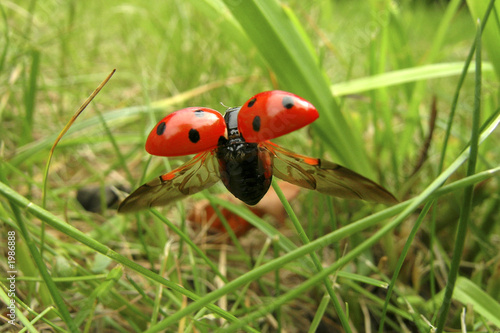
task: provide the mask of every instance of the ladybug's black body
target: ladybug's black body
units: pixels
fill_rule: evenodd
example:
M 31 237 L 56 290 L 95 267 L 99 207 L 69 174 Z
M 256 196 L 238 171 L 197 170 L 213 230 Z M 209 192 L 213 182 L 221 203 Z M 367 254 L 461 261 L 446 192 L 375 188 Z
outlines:
M 228 139 L 221 137 L 215 153 L 219 163 L 219 167 L 220 177 L 227 189 L 237 198 L 249 205 L 254 205 L 258 203 L 267 192 L 270 186 L 272 178 L 272 162 L 268 152 L 262 148 L 256 143 L 250 143 L 246 142 L 238 130 L 237 116 L 241 107 L 235 107 L 227 110 L 224 118 L 227 125 Z

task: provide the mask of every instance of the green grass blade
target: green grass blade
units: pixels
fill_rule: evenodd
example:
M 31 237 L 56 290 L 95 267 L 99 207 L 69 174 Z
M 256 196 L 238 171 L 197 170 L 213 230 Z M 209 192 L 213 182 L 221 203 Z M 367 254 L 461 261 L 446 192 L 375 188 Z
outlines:
M 308 333 L 312 333 L 317 332 L 318 327 L 322 319 L 330 301 L 328 295 L 324 295 L 317 309 L 314 317 L 309 328 Z
M 54 310 L 54 307 L 50 306 L 38 314 L 29 324 L 30 325 L 26 324 L 25 326 L 21 331 L 20 329 L 19 333 L 23 333 L 28 330 L 31 332 L 38 332 L 32 325 L 36 323 L 39 320 L 44 318 L 50 311 Z M 52 327 L 56 330 L 62 331 L 62 329 L 57 326 L 55 326 L 55 324 L 50 323 Z
M 61 318 L 65 323 L 71 332 L 77 332 L 77 327 L 73 319 L 70 314 L 69 310 L 49 272 L 41 254 L 33 240 L 33 239 L 22 216 L 21 216 L 19 207 L 17 206 L 11 201 L 11 205 L 13 212 L 16 217 L 16 221 L 22 236 L 28 246 L 31 255 L 38 268 L 39 272 L 43 279 L 57 308 L 60 312 Z
M 386 298 L 384 303 L 383 310 L 379 327 L 379 333 L 384 332 L 384 323 L 389 305 L 390 300 L 392 296 L 392 292 L 395 286 L 398 275 L 402 268 L 407 255 L 410 249 L 410 247 L 419 229 L 419 228 L 427 214 L 433 203 L 432 201 L 428 201 L 425 205 L 421 212 L 410 233 L 403 249 L 399 258 L 388 288 Z
M 461 302 L 462 304 L 467 305 L 472 304 L 474 312 L 478 313 L 496 326 L 500 328 L 500 303 L 469 279 L 462 277 L 458 277 L 456 283 L 454 291 L 453 298 Z
M 426 55 L 426 61 L 434 62 L 443 46 L 443 45 L 446 40 L 448 30 L 453 27 L 453 20 L 456 15 L 462 4 L 462 0 L 452 0 L 454 1 L 449 1 L 442 19 L 436 32 L 434 36 L 432 45 L 431 45 L 430 49 Z
M 40 70 L 40 61 L 41 55 L 38 50 L 33 50 L 31 56 L 31 65 L 29 77 L 28 84 L 24 98 L 25 106 L 24 129 L 24 134 L 23 139 L 24 143 L 30 142 L 32 139 L 32 134 L 37 91 L 38 88 L 37 83 Z
M 278 196 L 293 224 L 296 232 L 304 245 L 309 244 L 310 242 L 307 236 L 305 231 L 290 205 L 281 189 L 277 184 L 275 177 L 272 181 L 272 186 Z M 333 289 L 332 284 L 329 278 L 325 277 L 323 283 L 329 295 L 334 307 L 337 314 L 342 324 L 343 328 L 346 332 L 352 332 L 348 319 Z M 311 252 L 311 258 L 315 266 L 317 272 L 321 272 L 323 269 L 321 262 L 319 258 L 315 252 Z
M 13 320 L 9 316 L 9 309 L 6 307 L 9 306 L 10 307 L 12 303 L 11 302 L 12 296 L 7 294 L 5 291 L 7 290 L 10 294 L 10 280 L 7 280 L 7 284 L 4 285 L 3 283 L 0 284 L 2 288 L 0 288 L 0 299 L 5 305 L 5 317 L 7 321 Z M 15 310 L 15 318 L 14 322 L 19 321 L 24 326 L 23 330 L 28 330 L 31 332 L 36 332 L 36 330 L 32 324 L 28 319 L 23 313 L 20 304 L 16 306 L 14 302 Z M 46 309 L 53 309 L 53 307 L 51 306 Z
M 500 41 L 500 2 L 493 0 L 489 2 L 487 1 L 467 0 L 467 4 L 473 19 L 474 20 L 485 17 L 486 13 L 490 10 L 489 7 L 493 5 L 494 7 L 494 18 L 487 21 L 483 28 L 483 46 L 488 54 L 488 58 L 492 64 L 498 78 L 500 78 L 500 47 L 499 49 Z
M 453 293 L 458 275 L 468 229 L 468 225 L 470 218 L 470 214 L 472 210 L 473 186 L 469 186 L 465 188 L 463 202 L 459 220 L 454 249 L 443 301 L 439 313 L 436 330 L 439 333 L 443 331 L 449 310 Z M 476 66 L 474 110 L 472 116 L 471 141 L 469 162 L 467 168 L 467 177 L 475 174 L 478 154 L 480 123 L 481 93 L 481 82 L 482 78 L 481 67 L 481 32 L 481 23 L 478 19 L 476 41 Z
M 463 62 L 450 62 L 413 67 L 375 75 L 369 77 L 365 77 L 334 84 L 331 87 L 332 93 L 336 96 L 342 96 L 361 93 L 376 89 L 413 82 L 454 76 L 462 74 L 464 66 Z M 483 62 L 483 72 L 492 72 L 493 68 L 492 64 L 487 62 Z M 474 73 L 476 68 L 468 68 L 466 73 Z
M 469 51 L 469 53 L 465 61 L 461 76 L 460 75 L 455 94 L 451 103 L 450 112 L 447 125 L 443 146 L 441 150 L 441 155 L 439 164 L 438 169 L 438 173 L 442 171 L 443 166 L 449 140 L 451 133 L 452 126 L 454 121 L 455 114 L 461 89 L 465 79 L 465 77 L 476 48 L 476 44 L 473 43 Z M 485 13 L 483 19 L 480 24 L 484 25 L 487 22 L 495 1 L 496 0 L 491 0 L 488 9 Z M 481 25 L 481 32 L 483 28 Z

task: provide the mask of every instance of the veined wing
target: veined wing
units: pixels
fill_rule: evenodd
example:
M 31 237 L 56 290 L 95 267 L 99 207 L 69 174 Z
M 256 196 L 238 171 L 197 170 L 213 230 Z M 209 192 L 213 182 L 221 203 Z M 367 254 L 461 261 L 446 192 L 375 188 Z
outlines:
M 207 151 L 198 154 L 189 161 L 168 173 L 160 176 L 141 186 L 132 193 L 119 205 L 118 212 L 123 213 L 128 213 L 155 206 L 159 206 L 166 205 L 174 201 L 182 198 L 200 191 L 213 185 L 220 180 L 218 165 L 213 151 Z
M 394 204 L 399 201 L 388 191 L 374 182 L 340 165 L 330 162 L 294 153 L 269 141 L 259 144 L 269 151 L 273 157 L 273 174 L 277 177 L 295 185 L 337 197 L 353 199 L 359 199 L 387 204 Z

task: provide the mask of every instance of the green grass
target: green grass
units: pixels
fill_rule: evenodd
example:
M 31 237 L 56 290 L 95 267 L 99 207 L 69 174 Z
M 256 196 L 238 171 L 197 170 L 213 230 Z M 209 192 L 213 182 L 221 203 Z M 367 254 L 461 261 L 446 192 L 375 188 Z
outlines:
M 429 331 L 430 324 L 440 330 L 494 331 L 500 329 L 500 299 L 498 243 L 500 208 L 499 185 L 500 137 L 495 129 L 500 120 L 499 83 L 500 63 L 498 53 L 500 4 L 496 2 L 485 26 L 479 29 L 489 2 L 469 1 L 470 11 L 458 1 L 425 5 L 419 2 L 333 1 L 278 3 L 274 1 L 251 0 L 62 2 L 58 1 L 0 1 L 1 18 L 0 45 L 0 201 L 1 271 L 7 272 L 7 232 L 16 231 L 16 281 L 17 329 L 3 321 L 3 331 L 34 331 L 135 332 L 332 331 Z M 100 214 L 86 212 L 75 199 L 76 190 L 89 186 L 125 185 L 132 189 L 188 159 L 150 157 L 142 148 L 154 123 L 170 111 L 196 105 L 219 109 L 239 105 L 258 92 L 273 89 L 288 90 L 312 101 L 321 116 L 311 127 L 275 140 L 286 148 L 338 162 L 383 184 L 402 201 L 391 207 L 331 198 L 304 189 L 291 203 L 280 197 L 289 217 L 283 225 L 267 215 L 259 217 L 243 205 L 235 205 L 217 196 L 225 191 L 221 185 L 167 207 L 132 215 L 119 215 L 111 208 Z M 226 244 L 215 242 L 188 221 L 193 204 L 202 198 L 249 221 L 256 229 Z M 58 143 L 51 161 L 44 200 L 44 170 L 51 146 L 77 109 L 114 68 L 116 73 Z M 0 298 L 4 307 L 9 302 L 7 276 L 1 275 Z M 437 115 L 433 132 L 429 126 L 433 111 Z

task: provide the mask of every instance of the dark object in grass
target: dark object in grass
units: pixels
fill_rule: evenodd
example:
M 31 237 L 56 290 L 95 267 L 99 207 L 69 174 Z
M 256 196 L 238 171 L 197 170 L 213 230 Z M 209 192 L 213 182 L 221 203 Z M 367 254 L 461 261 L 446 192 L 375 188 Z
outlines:
M 103 207 L 101 199 L 102 199 L 101 192 L 102 188 L 98 185 L 90 185 L 78 189 L 76 196 L 77 201 L 79 202 L 86 211 L 97 213 L 102 213 L 102 207 Z M 105 186 L 103 191 L 105 203 L 104 202 L 104 207 L 109 208 L 115 208 L 122 199 L 123 195 L 121 193 L 122 191 L 127 192 L 131 189 L 123 185 L 117 185 L 115 186 Z

